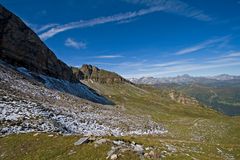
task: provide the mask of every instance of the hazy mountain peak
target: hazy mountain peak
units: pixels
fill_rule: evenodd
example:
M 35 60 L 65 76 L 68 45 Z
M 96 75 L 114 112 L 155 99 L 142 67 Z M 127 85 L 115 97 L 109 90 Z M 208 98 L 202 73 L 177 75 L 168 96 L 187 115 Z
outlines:
M 225 74 L 223 74 L 215 76 L 203 77 L 205 76 L 199 77 L 194 77 L 187 74 L 183 74 L 185 75 L 181 75 L 174 77 L 166 77 L 156 78 L 150 77 L 134 78 L 128 79 L 132 82 L 138 84 L 152 84 L 169 83 L 175 83 L 179 84 L 190 83 L 206 83 L 216 81 L 225 81 L 229 80 L 240 79 L 240 76 L 236 76 Z

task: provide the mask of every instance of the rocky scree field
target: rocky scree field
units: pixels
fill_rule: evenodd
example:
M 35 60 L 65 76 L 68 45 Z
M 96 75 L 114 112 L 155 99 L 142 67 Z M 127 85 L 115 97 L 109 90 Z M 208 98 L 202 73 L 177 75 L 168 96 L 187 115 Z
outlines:
M 1 65 L 0 71 L 1 95 L 0 114 L 1 126 L 0 130 L 2 135 L 17 133 L 21 133 L 37 131 L 46 132 L 55 132 L 67 134 L 99 135 L 113 135 L 117 136 L 133 134 L 139 135 L 148 134 L 161 134 L 167 132 L 163 127 L 163 126 L 152 121 L 150 117 L 127 115 L 115 106 L 104 106 L 100 104 L 95 104 L 74 96 L 54 90 L 47 89 L 44 85 L 33 79 L 28 80 L 28 78 L 20 73 L 2 64 Z

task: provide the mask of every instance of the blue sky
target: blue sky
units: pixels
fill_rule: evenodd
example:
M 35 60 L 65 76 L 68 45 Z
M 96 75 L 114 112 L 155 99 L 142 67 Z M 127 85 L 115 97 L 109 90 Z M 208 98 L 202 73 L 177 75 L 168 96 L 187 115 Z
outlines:
M 199 0 L 93 0 L 84 1 L 78 0 L 60 0 L 62 1 L 48 0 L 35 1 L 31 0 L 0 0 L 0 3 L 20 17 L 30 27 L 34 30 L 47 45 L 59 58 L 69 65 L 74 66 L 80 66 L 83 64 L 92 64 L 105 69 L 116 72 L 128 78 L 133 77 L 152 76 L 157 77 L 174 76 L 184 74 L 189 74 L 195 76 L 210 76 L 224 73 L 238 75 L 240 75 L 240 0 L 223 0 L 219 1 Z

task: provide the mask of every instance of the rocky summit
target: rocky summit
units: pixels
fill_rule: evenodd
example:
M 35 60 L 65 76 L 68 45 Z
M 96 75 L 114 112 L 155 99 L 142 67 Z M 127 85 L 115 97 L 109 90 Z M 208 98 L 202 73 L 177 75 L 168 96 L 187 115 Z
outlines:
M 72 67 L 73 72 L 76 77 L 80 80 L 91 80 L 95 82 L 111 84 L 114 83 L 119 83 L 128 82 L 128 81 L 116 73 L 108 71 L 101 69 L 100 69 L 95 66 L 85 64 L 80 68 L 78 68 Z
M 18 66 L 24 67 L 32 71 L 46 75 L 65 80 L 76 81 L 76 80 L 70 68 L 64 63 L 58 59 L 55 55 L 41 40 L 27 25 L 25 25 L 21 19 L 9 11 L 0 4 L 0 58 L 5 61 L 13 65 Z

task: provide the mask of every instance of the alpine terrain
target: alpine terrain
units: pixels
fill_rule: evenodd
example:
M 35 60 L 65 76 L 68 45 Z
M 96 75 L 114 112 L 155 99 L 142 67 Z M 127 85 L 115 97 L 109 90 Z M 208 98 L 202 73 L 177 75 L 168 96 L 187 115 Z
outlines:
M 145 77 L 137 79 L 130 79 L 133 83 L 140 84 L 146 84 L 154 86 L 162 90 L 175 90 L 182 93 L 195 98 L 200 102 L 218 111 L 228 115 L 240 115 L 240 76 L 233 76 L 225 74 L 209 77 L 192 77 L 188 75 L 179 76 L 175 77 L 157 78 L 149 77 Z
M 128 160 L 147 159 L 164 159 L 223 160 L 235 160 L 240 159 L 240 117 L 231 115 L 239 115 L 239 97 L 240 77 L 224 75 L 213 77 L 191 77 L 187 75 L 174 78 L 159 79 L 153 78 L 127 79 L 117 73 L 105 70 L 92 64 L 80 64 L 76 67 L 68 65 L 58 58 L 55 54 L 29 26 L 19 17 L 0 4 L 0 159 L 7 160 L 33 160 L 52 160 L 107 159 L 111 160 L 122 159 Z M 146 14 L 144 10 L 131 16 Z M 94 26 L 93 22 L 85 23 L 81 26 L 87 25 Z M 127 15 L 122 14 L 115 19 L 119 19 Z M 62 30 L 58 27 L 50 31 Z M 99 17 L 98 21 L 104 19 Z

